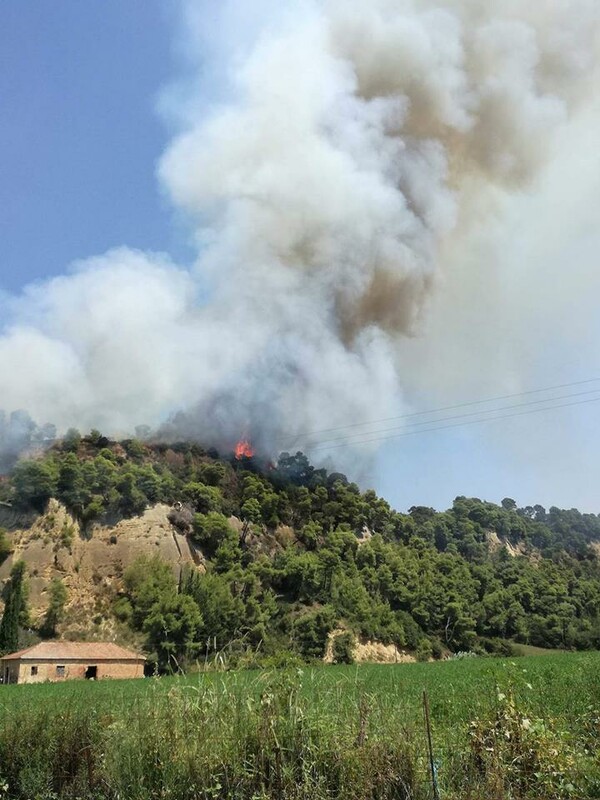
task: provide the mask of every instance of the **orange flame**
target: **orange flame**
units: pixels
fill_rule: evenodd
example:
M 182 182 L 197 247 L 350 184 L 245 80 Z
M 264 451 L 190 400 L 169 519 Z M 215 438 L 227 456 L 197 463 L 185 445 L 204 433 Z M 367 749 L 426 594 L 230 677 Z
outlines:
M 244 457 L 249 458 L 253 457 L 255 452 L 248 440 L 243 439 L 239 441 L 236 445 L 235 450 L 235 455 L 236 459 L 240 460 Z

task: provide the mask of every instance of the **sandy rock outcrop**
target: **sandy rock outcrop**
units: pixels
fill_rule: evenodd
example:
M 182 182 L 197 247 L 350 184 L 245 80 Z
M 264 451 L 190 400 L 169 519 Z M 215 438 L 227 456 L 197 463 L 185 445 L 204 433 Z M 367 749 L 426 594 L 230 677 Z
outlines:
M 156 505 L 146 510 L 142 516 L 122 520 L 113 526 L 96 525 L 88 536 L 83 536 L 78 523 L 59 502 L 50 500 L 46 513 L 37 517 L 30 527 L 13 531 L 9 536 L 14 549 L 12 554 L 0 567 L 0 582 L 6 581 L 15 560 L 22 559 L 27 563 L 30 607 L 33 619 L 39 619 L 45 612 L 48 603 L 47 590 L 53 578 L 61 578 L 68 591 L 67 615 L 70 620 L 84 626 L 94 617 L 97 625 L 106 624 L 108 616 L 108 606 L 120 586 L 123 573 L 132 562 L 141 555 L 157 555 L 171 565 L 177 578 L 185 565 L 201 569 L 203 554 L 171 524 L 168 518 L 171 508 L 163 504 Z
M 356 639 L 353 649 L 353 658 L 356 663 L 378 663 L 382 664 L 405 663 L 414 663 L 416 660 L 414 656 L 392 644 L 387 645 L 383 643 L 364 639 Z M 348 632 L 342 628 L 332 631 L 329 635 L 324 658 L 324 662 L 329 664 L 333 663 L 333 642 L 336 636 Z

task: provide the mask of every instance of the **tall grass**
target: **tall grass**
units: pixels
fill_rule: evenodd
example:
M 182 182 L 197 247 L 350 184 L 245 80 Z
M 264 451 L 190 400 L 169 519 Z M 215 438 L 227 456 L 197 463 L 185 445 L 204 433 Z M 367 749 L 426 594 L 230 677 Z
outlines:
M 50 711 L 42 706 L 22 707 L 0 727 L 0 771 L 13 798 L 126 798 L 130 800 L 171 797 L 183 800 L 194 798 L 293 798 L 298 800 L 333 797 L 380 800 L 421 797 L 417 784 L 417 755 L 413 748 L 413 735 L 400 729 L 394 741 L 385 742 L 379 737 L 369 738 L 367 705 L 358 709 L 354 721 L 347 713 L 342 720 L 320 714 L 299 691 L 294 675 L 279 675 L 266 682 L 262 692 L 248 691 L 249 684 L 234 681 L 196 686 L 174 684 L 166 693 L 158 687 L 130 706 L 127 714 L 91 709 L 79 703 Z
M 521 798 L 600 797 L 600 768 L 595 745 L 600 736 L 600 655 L 587 654 L 511 661 L 473 660 L 440 664 L 305 669 L 288 672 L 211 674 L 172 679 L 0 687 L 0 797 L 22 800 L 159 800 L 309 800 L 420 800 L 432 797 L 421 705 L 421 690 L 428 690 L 433 721 L 434 755 L 444 798 Z

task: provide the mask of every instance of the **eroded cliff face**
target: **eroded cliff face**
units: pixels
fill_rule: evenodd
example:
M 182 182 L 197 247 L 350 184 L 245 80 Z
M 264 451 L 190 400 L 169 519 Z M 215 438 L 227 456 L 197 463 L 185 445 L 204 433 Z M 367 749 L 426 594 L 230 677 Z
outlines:
M 51 500 L 45 513 L 32 520 L 30 525 L 8 532 L 14 551 L 0 567 L 0 582 L 5 582 L 15 561 L 22 558 L 27 564 L 30 609 L 33 624 L 42 617 L 48 605 L 48 590 L 51 580 L 60 577 L 68 591 L 65 620 L 60 633 L 70 634 L 114 636 L 116 624 L 110 612 L 112 600 L 121 587 L 123 572 L 140 555 L 157 555 L 171 565 L 177 577 L 185 565 L 202 569 L 203 554 L 169 522 L 168 516 L 171 509 L 168 505 L 158 504 L 146 510 L 142 516 L 122 520 L 113 526 L 96 525 L 89 535 L 83 536 L 78 523 L 58 501 Z

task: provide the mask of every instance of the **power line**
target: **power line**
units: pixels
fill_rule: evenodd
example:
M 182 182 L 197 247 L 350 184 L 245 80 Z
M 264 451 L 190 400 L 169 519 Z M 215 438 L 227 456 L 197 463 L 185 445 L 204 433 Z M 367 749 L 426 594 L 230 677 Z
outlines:
M 547 403 L 555 402 L 559 400 L 576 398 L 600 392 L 600 388 L 577 393 L 572 393 L 518 404 L 514 404 L 497 408 L 486 409 L 457 415 L 419 422 L 409 423 L 409 427 L 413 427 L 457 420 L 484 414 L 490 414 L 502 411 L 509 410 Z M 317 444 L 324 445 L 341 441 L 345 441 L 358 437 L 389 433 L 400 430 L 405 430 L 401 427 L 395 426 L 395 427 L 378 430 L 359 432 L 345 436 L 333 439 L 319 441 Z
M 302 432 L 296 435 L 293 440 L 286 437 L 286 441 L 290 442 L 289 447 L 293 447 L 298 440 L 327 433 L 359 427 L 406 419 L 468 407 L 506 400 L 566 388 L 589 384 L 600 381 L 600 377 L 596 377 L 579 381 L 566 383 L 485 399 L 465 402 L 458 404 L 402 415 L 361 422 L 352 423 L 337 427 L 306 432 Z M 363 434 L 367 435 L 372 432 L 366 431 Z
M 600 401 L 600 397 L 552 406 L 540 409 L 534 409 L 518 412 L 514 414 L 508 414 L 496 417 L 487 417 L 479 420 L 475 420 L 430 428 L 426 429 L 410 431 L 386 437 L 378 437 L 357 442 L 352 441 L 341 444 L 330 446 L 326 446 L 320 445 L 311 449 L 311 451 L 323 449 L 337 449 L 357 445 L 386 441 L 404 437 L 454 428 L 506 419 L 569 407 L 582 405 Z

